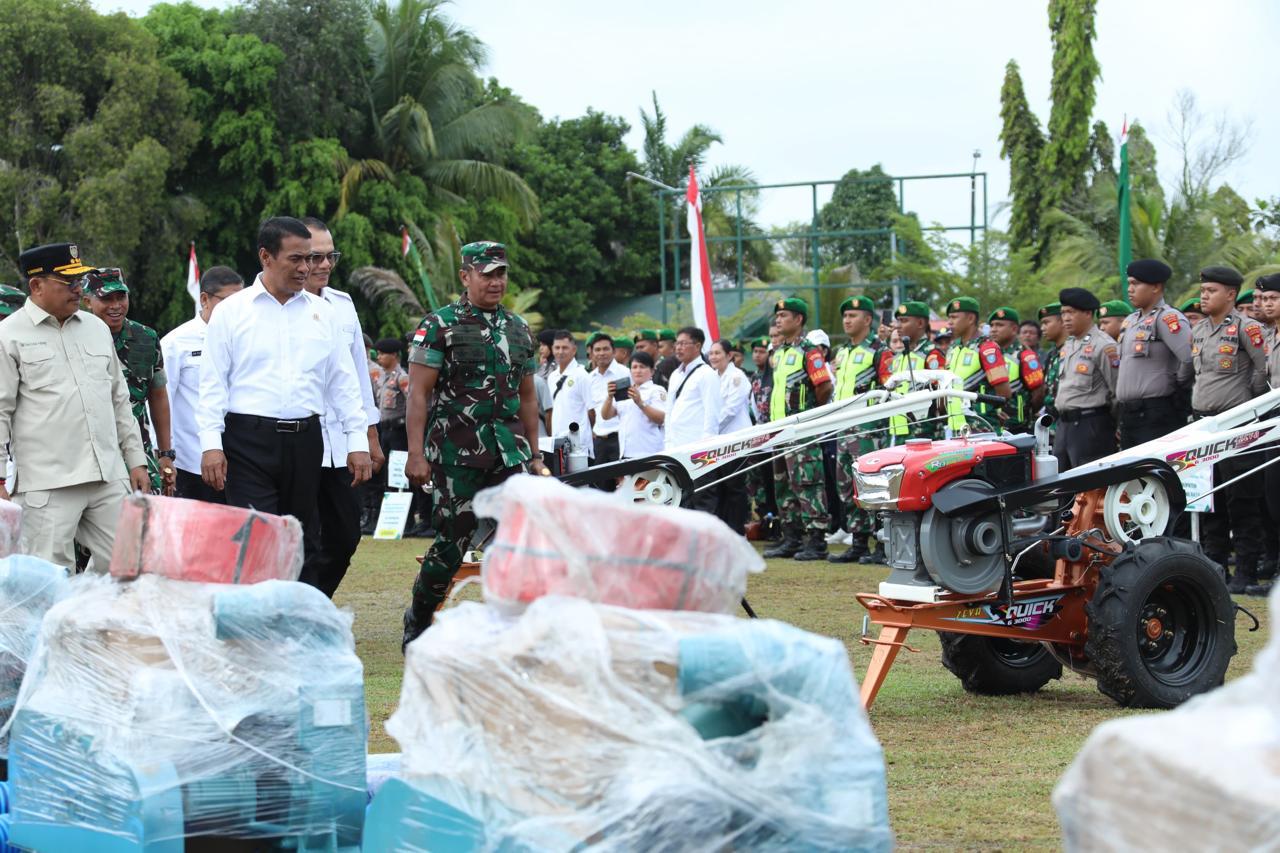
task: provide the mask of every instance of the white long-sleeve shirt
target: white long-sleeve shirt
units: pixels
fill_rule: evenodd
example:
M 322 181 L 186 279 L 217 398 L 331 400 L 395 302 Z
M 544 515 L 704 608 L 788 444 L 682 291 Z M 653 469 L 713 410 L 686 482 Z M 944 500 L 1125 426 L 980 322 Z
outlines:
M 698 358 L 687 364 L 682 364 L 671 373 L 668 384 L 668 407 L 664 425 L 666 450 L 681 446 L 718 434 L 722 403 L 719 374 L 707 364 Z
M 588 375 L 591 398 L 591 406 L 596 414 L 595 424 L 592 430 L 595 436 L 604 437 L 619 432 L 620 422 L 616 414 L 614 418 L 605 419 L 601 411 L 607 391 L 608 383 L 624 378 L 630 379 L 630 369 L 612 360 L 603 375 L 594 366 L 589 370 Z
M 233 413 L 288 420 L 322 415 L 330 405 L 339 415 L 349 452 L 368 452 L 367 419 L 348 349 L 339 343 L 341 335 L 331 304 L 302 290 L 282 304 L 263 287 L 260 274 L 253 285 L 228 297 L 219 306 L 207 327 L 200 377 L 200 397 L 196 420 L 202 451 L 221 450 L 225 415 Z
M 545 378 L 552 393 L 552 416 L 551 433 L 553 438 L 568 437 L 570 423 L 577 423 L 589 457 L 594 458 L 593 435 L 588 413 L 591 408 L 590 380 L 585 369 L 574 360 L 562 371 L 557 367 Z
M 727 434 L 749 427 L 751 423 L 749 408 L 750 382 L 743 371 L 730 361 L 720 376 L 722 403 L 719 424 L 719 434 Z
M 341 339 L 338 344 L 349 353 L 359 388 L 366 419 L 366 426 L 377 426 L 380 421 L 380 413 L 372 391 L 372 382 L 368 369 L 368 352 L 365 347 L 363 334 L 355 308 L 350 295 L 326 286 L 321 292 L 321 297 L 332 306 Z M 327 407 L 322 418 L 324 445 L 323 468 L 346 468 L 347 444 L 342 418 L 335 409 Z
M 200 390 L 200 375 L 207 324 L 198 316 L 171 330 L 160 342 L 163 359 L 169 378 L 169 393 L 171 444 L 176 454 L 175 467 L 198 476 L 201 471 L 201 448 L 196 419 Z

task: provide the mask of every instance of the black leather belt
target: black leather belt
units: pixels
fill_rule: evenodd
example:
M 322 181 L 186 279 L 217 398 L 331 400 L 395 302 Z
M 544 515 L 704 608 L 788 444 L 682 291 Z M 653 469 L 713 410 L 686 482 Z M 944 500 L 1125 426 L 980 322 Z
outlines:
M 1074 423 L 1090 417 L 1110 414 L 1110 409 L 1107 407 L 1094 407 L 1089 408 L 1061 411 L 1059 413 L 1060 420 L 1065 423 Z
M 318 424 L 320 419 L 319 415 L 314 415 L 301 419 L 279 419 L 235 413 L 228 413 L 225 418 L 227 423 L 258 429 L 271 429 L 276 432 L 283 433 L 300 433 L 306 431 L 314 424 Z
M 1169 397 L 1160 397 L 1156 398 L 1145 398 L 1127 401 L 1117 401 L 1118 408 L 1122 414 L 1140 414 L 1150 410 L 1166 411 L 1175 408 L 1174 402 Z

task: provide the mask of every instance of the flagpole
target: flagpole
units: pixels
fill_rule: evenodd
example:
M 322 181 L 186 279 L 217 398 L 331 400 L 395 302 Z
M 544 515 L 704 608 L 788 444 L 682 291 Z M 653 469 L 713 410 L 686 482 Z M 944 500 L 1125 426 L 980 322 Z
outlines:
M 1132 259 L 1131 196 L 1128 148 L 1128 128 L 1126 115 L 1122 127 L 1120 154 L 1120 166 L 1117 184 L 1118 227 L 1117 256 L 1122 294 L 1126 292 L 1127 280 L 1127 269 Z

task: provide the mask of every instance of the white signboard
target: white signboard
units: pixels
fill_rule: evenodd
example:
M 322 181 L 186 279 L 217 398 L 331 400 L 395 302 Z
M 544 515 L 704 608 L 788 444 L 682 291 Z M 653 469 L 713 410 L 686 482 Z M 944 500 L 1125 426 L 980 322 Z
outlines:
M 405 470 L 407 463 L 407 451 L 393 450 L 388 455 L 387 469 L 388 487 L 395 489 L 409 489 L 409 483 L 405 474 Z
M 393 540 L 402 538 L 413 500 L 413 492 L 385 492 L 373 537 L 375 539 Z
M 1207 494 L 1213 487 L 1212 476 L 1213 464 L 1197 464 L 1178 473 L 1188 501 L 1187 511 L 1201 513 L 1213 512 L 1213 494 Z

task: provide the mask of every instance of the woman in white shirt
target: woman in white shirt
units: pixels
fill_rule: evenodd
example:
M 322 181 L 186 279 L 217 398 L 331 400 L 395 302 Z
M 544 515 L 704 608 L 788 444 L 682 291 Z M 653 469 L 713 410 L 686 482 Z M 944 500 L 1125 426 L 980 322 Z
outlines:
M 607 419 L 617 416 L 619 420 L 620 459 L 637 458 L 662 452 L 664 445 L 663 425 L 667 406 L 667 391 L 652 381 L 654 370 L 654 360 L 647 352 L 633 352 L 630 361 L 631 384 L 626 390 L 626 399 L 614 401 L 617 382 L 608 382 L 606 395 L 601 408 L 601 415 Z
M 713 343 L 708 353 L 708 360 L 720 377 L 721 393 L 723 402 L 720 417 L 719 432 L 722 436 L 751 426 L 748 402 L 750 391 L 750 382 L 745 373 L 733 363 L 732 346 L 727 340 L 721 340 Z

